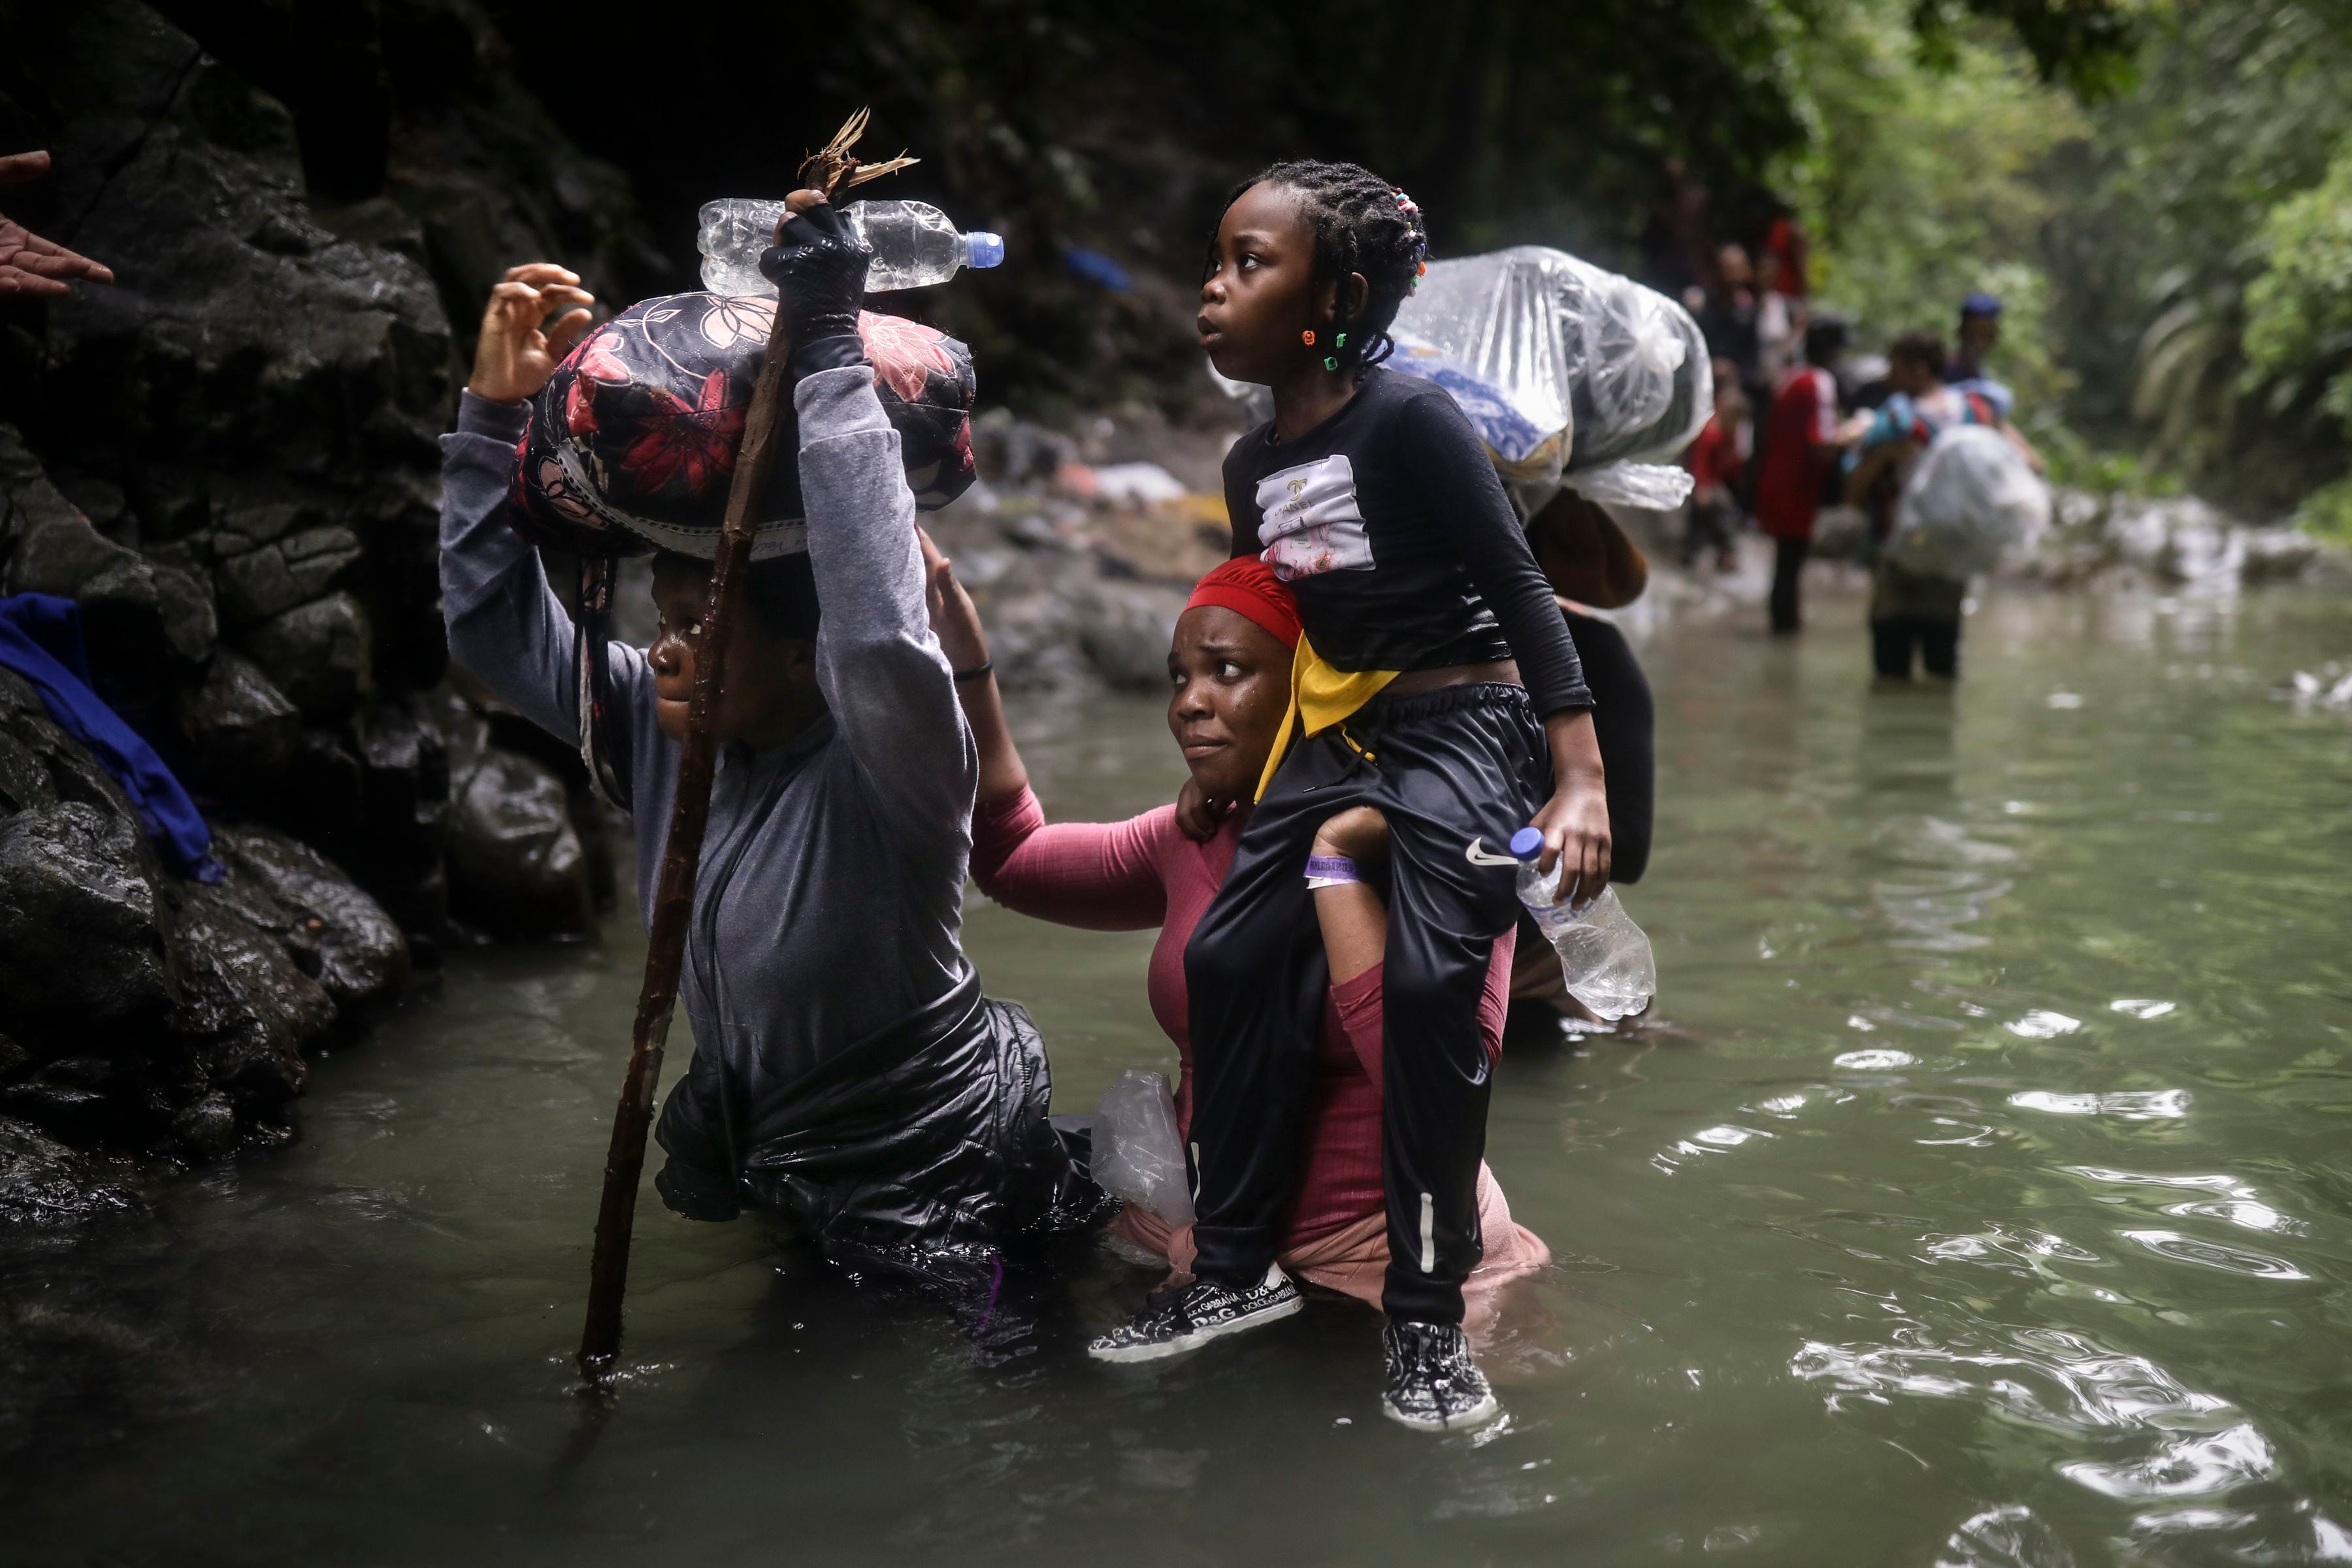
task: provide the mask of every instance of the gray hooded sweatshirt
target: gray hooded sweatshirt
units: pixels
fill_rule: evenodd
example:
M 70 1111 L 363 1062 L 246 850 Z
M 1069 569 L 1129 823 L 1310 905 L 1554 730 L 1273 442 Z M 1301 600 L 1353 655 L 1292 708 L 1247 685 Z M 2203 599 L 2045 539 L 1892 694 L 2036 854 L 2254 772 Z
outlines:
M 1035 1207 L 1006 1197 L 1015 1167 L 1059 1163 L 1045 1144 L 1045 1057 L 1016 1009 L 983 1003 L 959 942 L 977 757 L 927 612 L 913 500 L 868 368 L 814 373 L 799 384 L 800 479 L 821 615 L 815 674 L 831 714 L 783 749 L 721 748 L 679 995 L 697 1045 L 688 1079 L 663 1114 L 663 1144 L 677 1158 L 746 1184 L 745 1195 L 826 1227 L 842 1209 L 837 1167 L 809 1175 L 812 1146 L 840 1158 L 842 1119 L 869 1119 L 900 1166 L 898 1195 L 867 1205 L 866 1228 L 995 1234 Z M 453 656 L 497 695 L 556 736 L 575 738 L 574 631 L 531 550 L 504 518 L 525 408 L 466 395 L 456 433 L 442 437 L 442 599 Z M 649 922 L 680 755 L 654 722 L 654 679 L 642 652 L 614 641 L 604 650 L 628 745 L 637 832 L 637 901 Z M 897 1088 L 894 1101 L 849 1106 L 860 1084 L 908 1068 L 920 1089 Z M 910 1148 L 906 1122 L 938 1121 L 947 1135 L 928 1151 Z M 774 1151 L 761 1193 L 762 1140 Z

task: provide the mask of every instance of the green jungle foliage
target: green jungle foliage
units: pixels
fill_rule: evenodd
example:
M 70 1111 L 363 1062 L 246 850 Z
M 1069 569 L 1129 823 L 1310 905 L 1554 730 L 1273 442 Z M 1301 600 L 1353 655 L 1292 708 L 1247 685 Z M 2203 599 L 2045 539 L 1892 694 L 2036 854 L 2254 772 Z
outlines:
M 1227 187 L 1266 161 L 1301 155 L 1360 160 L 1412 192 L 1432 217 L 1437 250 L 1453 255 L 1514 242 L 1553 243 L 1630 270 L 1668 158 L 1682 160 L 1733 238 L 1756 226 L 1771 174 L 1811 147 L 1829 117 L 1804 79 L 1815 39 L 1844 37 L 1852 5 L 1829 0 L 1490 0 L 1477 6 L 1403 5 L 1381 0 L 1197 0 L 1188 7 L 1104 6 L 1077 0 L 851 0 L 815 26 L 796 8 L 707 3 L 664 13 L 663 58 L 709 65 L 675 79 L 677 102 L 621 105 L 571 49 L 538 48 L 539 13 L 517 0 L 486 0 L 523 69 L 572 136 L 630 173 L 663 247 L 687 255 L 694 205 L 715 195 L 772 192 L 792 154 L 856 103 L 872 102 L 877 151 L 910 146 L 927 163 L 892 181 L 893 193 L 936 199 L 968 221 L 1007 235 L 1008 266 L 919 306 L 972 342 L 999 389 L 1029 402 L 1182 397 L 1203 384 L 1189 331 L 1193 266 Z M 1924 0 L 1870 21 L 1871 47 L 1921 76 L 1910 56 L 1949 59 L 1956 79 L 1999 38 L 2031 82 L 2095 90 L 2128 68 L 2142 22 L 2137 0 Z M 1070 246 L 1107 254 L 1137 280 L 1133 292 L 1114 296 L 1067 274 L 1059 260 Z M 717 64 L 773 60 L 783 93 L 719 87 Z
M 1801 47 L 1818 133 L 1780 168 L 1819 232 L 1829 294 L 1884 333 L 1920 316 L 1948 331 L 1953 301 L 1972 287 L 2002 295 L 2009 320 L 1996 369 L 2020 391 L 2020 416 L 2069 478 L 2192 481 L 2255 515 L 2280 515 L 2312 496 L 2305 515 L 2352 531 L 2352 484 L 2313 493 L 2352 468 L 2352 8 L 2328 0 L 2182 0 L 2145 13 L 2129 66 L 2055 85 L 2008 33 L 1970 18 L 1946 26 L 1933 49 L 1905 46 L 1906 7 L 1889 3 L 1852 6 L 1811 30 Z
M 627 285 L 641 295 L 690 284 L 695 207 L 714 195 L 782 194 L 800 154 L 861 102 L 875 108 L 869 151 L 925 159 L 888 186 L 1007 236 L 1006 267 L 901 302 L 971 341 L 996 397 L 1078 407 L 1139 396 L 1173 406 L 1210 396 L 1189 331 L 1198 255 L 1226 189 L 1265 161 L 1300 155 L 1361 160 L 1414 193 L 1442 255 L 1536 241 L 1634 272 L 1675 166 L 1703 190 L 1717 238 L 1754 240 L 1778 196 L 1791 200 L 1813 233 L 1822 297 L 1857 313 L 1867 342 L 1920 324 L 1949 329 L 1961 294 L 1989 289 L 2008 307 L 1996 372 L 2019 391 L 2021 416 L 2067 478 L 2193 482 L 2254 513 L 2284 513 L 2352 468 L 2352 312 L 2346 279 L 2352 140 L 2352 0 L 1499 0 L 1453 8 L 1370 0 L 1198 0 L 1184 8 L 1051 0 L 850 0 L 824 10 L 712 0 L 661 12 L 577 5 L 557 25 L 520 0 L 160 0 L 215 51 L 292 106 L 320 194 L 348 200 L 382 184 L 386 128 L 423 107 L 464 112 L 486 58 L 509 62 L 567 135 L 626 174 L 648 225 Z M 1074 249 L 1108 258 L 1134 284 L 1109 290 L 1067 265 Z M 477 133 L 495 141 L 498 110 L 481 106 Z

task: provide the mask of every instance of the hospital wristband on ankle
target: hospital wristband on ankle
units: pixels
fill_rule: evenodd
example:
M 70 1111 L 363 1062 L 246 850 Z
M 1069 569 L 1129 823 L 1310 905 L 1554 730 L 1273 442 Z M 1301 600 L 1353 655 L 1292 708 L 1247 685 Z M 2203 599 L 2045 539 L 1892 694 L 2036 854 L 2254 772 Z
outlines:
M 1308 889 L 1361 882 L 1356 864 L 1350 858 L 1343 856 L 1309 855 L 1306 866 L 1306 880 Z

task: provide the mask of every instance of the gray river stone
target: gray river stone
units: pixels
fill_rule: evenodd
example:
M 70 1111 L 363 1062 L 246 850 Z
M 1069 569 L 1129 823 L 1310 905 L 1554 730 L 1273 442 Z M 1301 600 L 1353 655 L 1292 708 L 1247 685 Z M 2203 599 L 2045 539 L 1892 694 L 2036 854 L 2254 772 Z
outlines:
M 139 1209 L 140 1202 L 130 1191 L 105 1179 L 95 1163 L 22 1121 L 0 1115 L 0 1227 L 52 1230 L 74 1228 L 107 1216 Z
M 239 634 L 239 645 L 265 668 L 277 673 L 286 695 L 309 721 L 331 721 L 348 714 L 370 690 L 372 642 L 367 613 L 353 594 L 339 592 L 260 622 Z
M 0 993 L 8 998 L 5 1023 L 37 1049 L 41 1038 L 142 1026 L 160 1017 L 174 1001 L 159 902 L 142 866 L 135 829 L 129 820 L 80 802 L 62 802 L 15 814 L 0 823 Z
M 233 624 L 247 624 L 278 616 L 349 584 L 362 559 L 361 541 L 350 528 L 333 525 L 314 528 L 219 559 L 213 571 L 220 594 L 222 616 Z
M 588 858 L 569 813 L 567 785 L 551 770 L 533 760 L 491 746 L 477 752 L 453 784 L 448 835 L 449 894 L 456 917 L 495 934 L 515 937 L 583 936 L 594 931 L 595 916 Z
M 257 882 L 284 914 L 285 927 L 272 932 L 327 993 L 341 1018 L 395 997 L 408 981 L 411 966 L 407 941 L 384 909 L 312 848 L 289 837 L 257 827 L 223 829 L 215 835 L 215 854 L 228 863 L 234 879 Z
M 194 1040 L 205 1079 L 231 1092 L 242 1108 L 266 1117 L 299 1090 L 308 1073 L 303 1051 L 324 1037 L 337 1018 L 334 1000 L 319 982 L 304 973 L 292 952 L 271 931 L 294 919 L 263 888 L 234 876 L 216 885 L 190 884 L 183 890 L 178 944 L 184 1004 L 177 1021 L 179 1031 Z
M 215 657 L 202 682 L 183 691 L 177 705 L 177 720 L 200 777 L 215 790 L 244 804 L 265 805 L 280 799 L 303 736 L 299 710 L 250 659 L 224 649 Z
M 118 663 L 162 657 L 197 666 L 209 657 L 217 638 L 217 625 L 209 588 L 192 574 L 152 560 L 102 535 L 51 483 L 13 427 L 0 425 L 0 538 L 10 545 L 4 582 L 7 594 L 37 593 L 76 599 L 81 606 L 87 641 L 118 654 Z

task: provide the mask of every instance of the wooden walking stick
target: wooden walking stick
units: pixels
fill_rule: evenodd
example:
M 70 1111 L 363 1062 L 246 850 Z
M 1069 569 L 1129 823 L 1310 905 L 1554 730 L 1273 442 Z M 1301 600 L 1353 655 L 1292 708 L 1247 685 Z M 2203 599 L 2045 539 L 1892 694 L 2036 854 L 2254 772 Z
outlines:
M 781 295 L 735 465 L 710 585 L 673 807 L 649 933 L 649 952 L 633 1031 L 632 1047 L 614 1120 L 596 1226 L 588 1305 L 577 1365 L 592 1382 L 608 1373 L 617 1357 L 635 1207 L 666 1041 L 674 1009 L 708 816 L 717 748 L 710 721 L 724 684 L 729 634 L 737 620 L 755 531 L 753 514 L 770 478 L 792 340 Z M 849 153 L 866 127 L 867 110 L 855 112 L 826 147 L 803 163 L 800 183 L 832 199 L 838 192 L 917 162 L 906 156 L 866 166 Z

